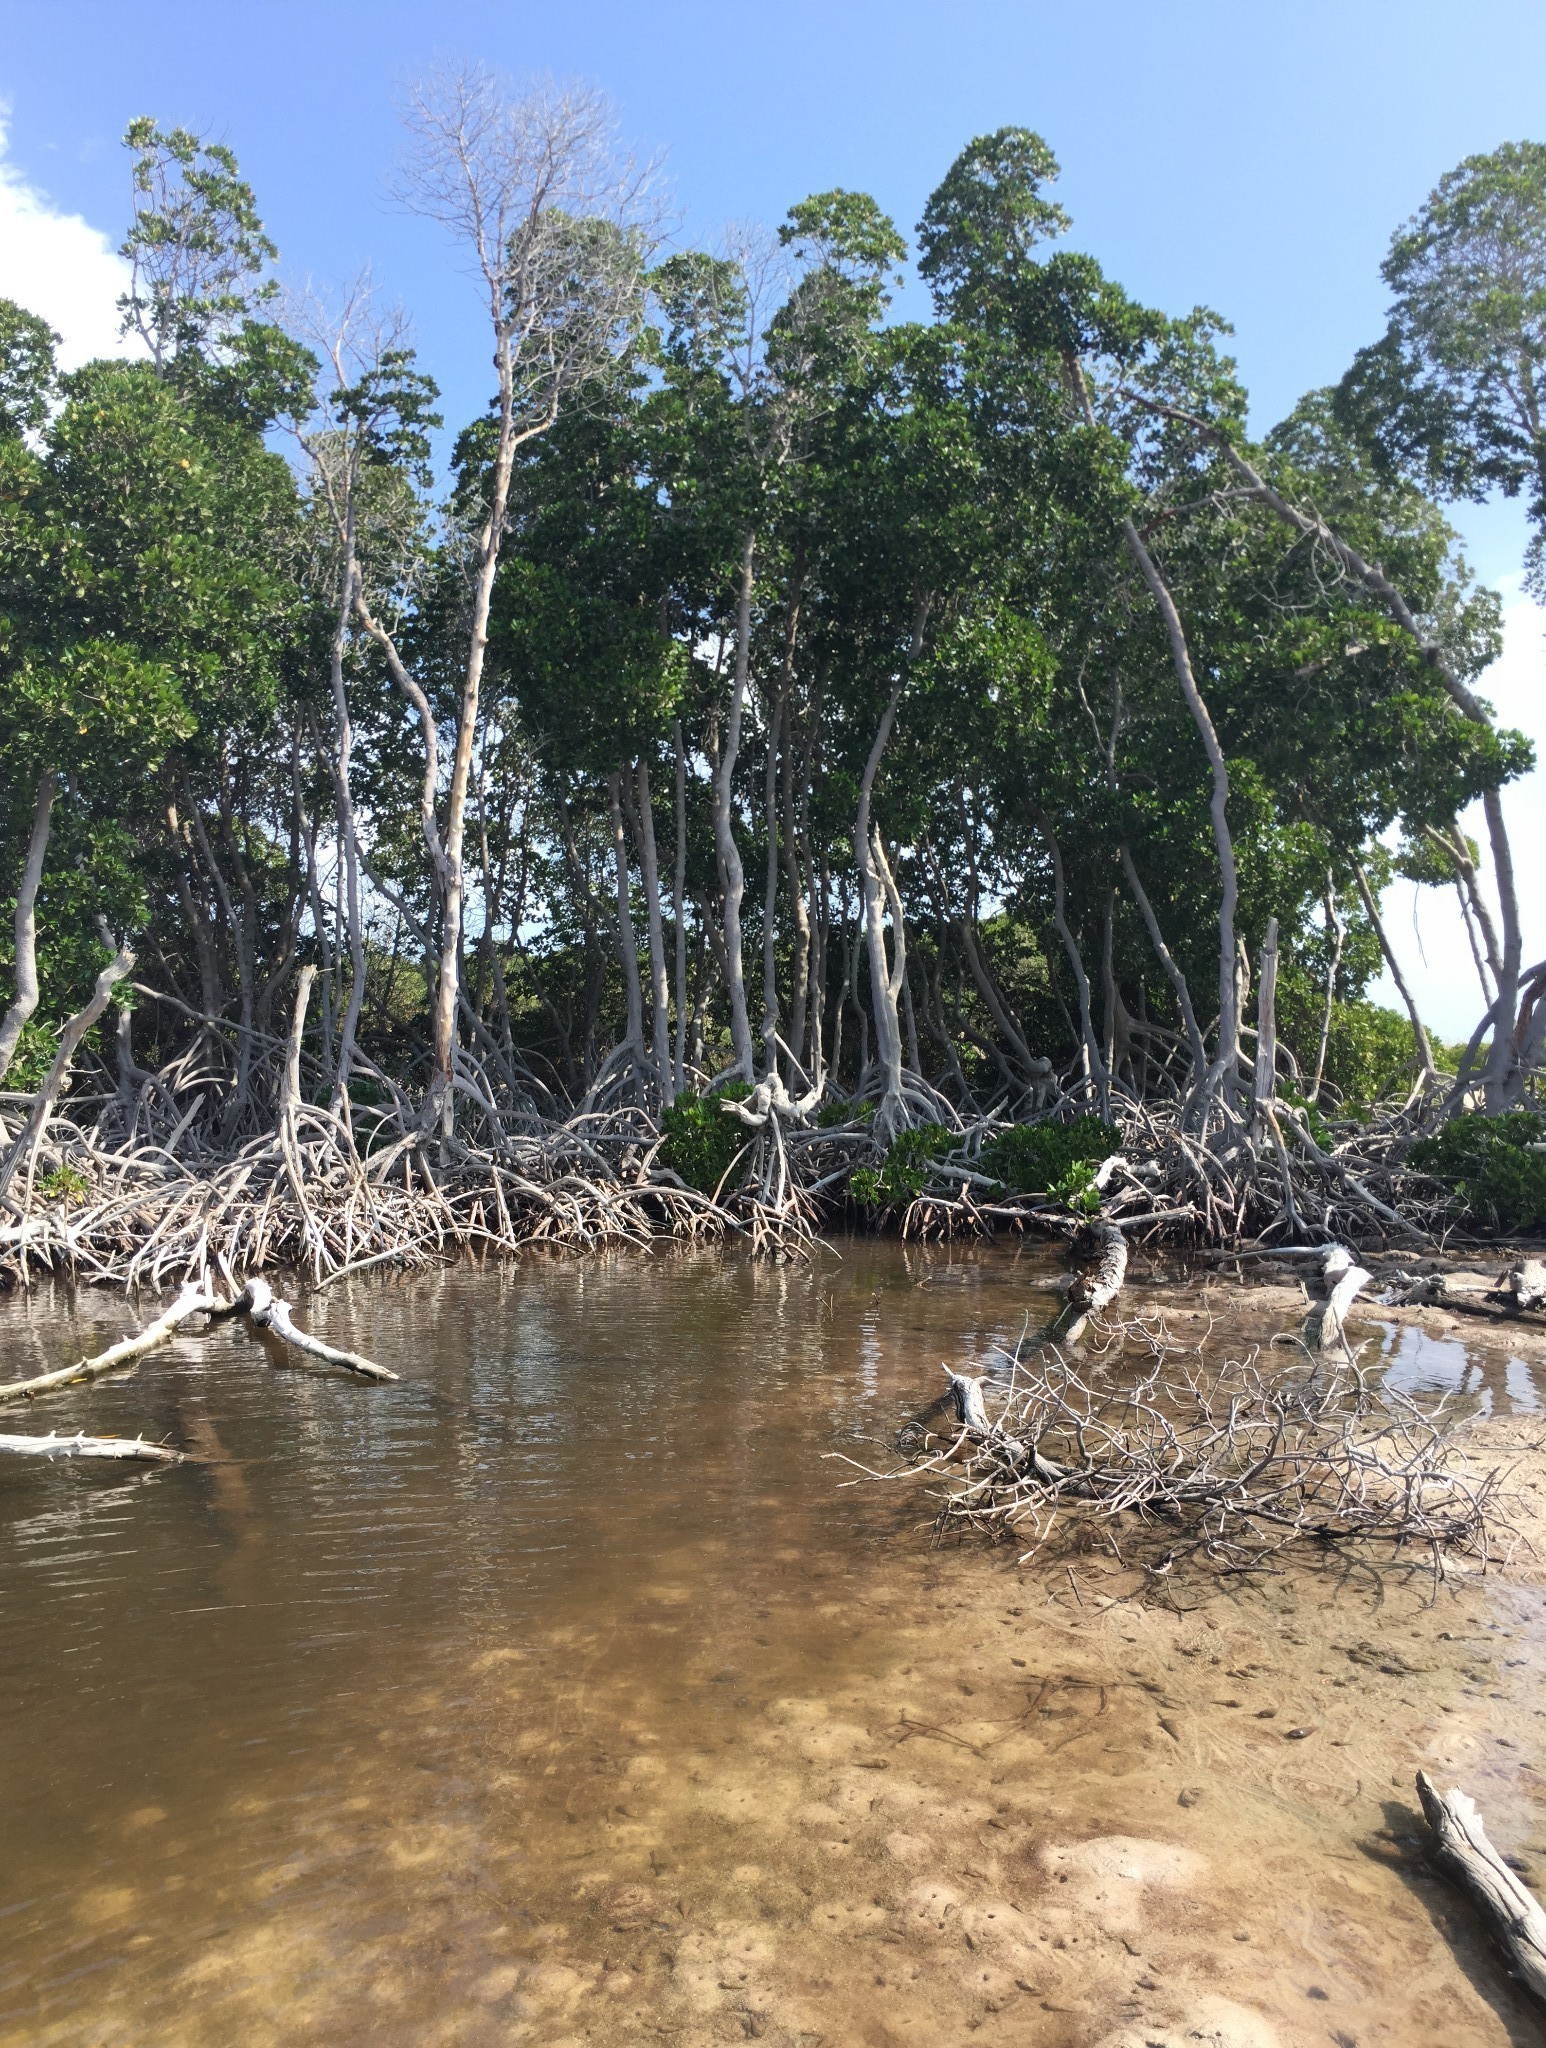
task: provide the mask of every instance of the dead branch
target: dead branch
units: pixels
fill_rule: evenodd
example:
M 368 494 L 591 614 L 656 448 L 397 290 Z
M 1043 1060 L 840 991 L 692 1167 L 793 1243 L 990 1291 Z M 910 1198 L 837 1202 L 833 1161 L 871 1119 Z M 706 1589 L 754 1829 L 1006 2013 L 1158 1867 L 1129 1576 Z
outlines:
M 144 1438 L 89 1437 L 81 1433 L 71 1436 L 50 1433 L 45 1435 L 17 1434 L 0 1434 L 0 1452 L 44 1457 L 67 1456 L 87 1459 L 168 1463 L 184 1462 L 185 1454 L 169 1446 L 153 1443 Z
M 1119 1381 L 1109 1362 L 1085 1371 L 1049 1346 L 1028 1363 L 1016 1352 L 1000 1413 L 990 1420 L 982 1381 L 950 1373 L 948 1401 L 964 1441 L 938 1518 L 941 1532 L 1029 1536 L 1031 1558 L 1068 1522 L 1128 1520 L 1149 1542 L 1148 1569 L 1164 1573 L 1187 1555 L 1233 1570 L 1256 1569 L 1293 1541 L 1387 1543 L 1397 1551 L 1425 1546 L 1436 1569 L 1446 1548 L 1460 1546 L 1486 1557 L 1497 1517 L 1498 1473 L 1472 1474 L 1451 1459 L 1447 1417 L 1425 1414 L 1403 1396 L 1389 1395 L 1379 1413 L 1357 1375 L 1263 1369 L 1256 1358 L 1209 1363 L 1198 1349 L 1171 1343 L 1161 1322 L 1127 1324 L 1121 1334 L 1147 1356 Z M 906 1446 L 913 1458 L 933 1458 L 939 1439 L 914 1430 Z
M 1432 1860 L 1467 1891 L 1514 1966 L 1514 1973 L 1537 2000 L 1546 2003 L 1546 1912 L 1491 1844 L 1474 1801 L 1454 1787 L 1441 1796 L 1425 1773 L 1419 1770 L 1415 1780 L 1425 1816 L 1434 1836 Z
M 399 1375 L 356 1353 L 327 1344 L 312 1334 L 301 1330 L 294 1324 L 289 1303 L 273 1294 L 270 1284 L 260 1276 L 254 1276 L 246 1286 L 246 1310 L 253 1324 L 306 1355 L 343 1367 L 361 1377 L 375 1381 L 396 1382 Z
M 196 1314 L 207 1313 L 220 1305 L 217 1297 L 207 1289 L 186 1281 L 172 1305 L 142 1330 L 123 1339 L 102 1352 L 64 1368 L 29 1379 L 0 1386 L 0 1402 L 32 1398 L 74 1384 L 94 1380 L 129 1363 L 167 1339 L 184 1322 Z

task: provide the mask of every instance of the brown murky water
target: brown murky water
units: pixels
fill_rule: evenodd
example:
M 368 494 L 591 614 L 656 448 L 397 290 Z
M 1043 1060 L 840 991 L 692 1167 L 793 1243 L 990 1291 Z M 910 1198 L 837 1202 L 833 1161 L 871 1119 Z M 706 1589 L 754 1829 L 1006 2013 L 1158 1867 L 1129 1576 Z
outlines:
M 59 1426 L 166 1433 L 210 1462 L 161 1472 L 0 1466 L 0 2048 L 181 2048 L 181 2044 L 705 2044 L 761 2039 L 779 2048 L 1178 2047 L 1454 2048 L 1545 2039 L 1453 1894 L 1426 1876 L 1414 1845 L 1411 1774 L 1419 1762 L 1476 1795 L 1500 1845 L 1546 1874 L 1546 1600 L 1534 1574 L 1432 1586 L 1330 1570 L 1148 1606 L 1116 1564 L 1022 1572 L 1008 1552 L 933 1552 L 906 1492 L 847 1487 L 829 1451 L 875 1449 L 938 1388 L 938 1368 L 1012 1339 L 1046 1266 L 999 1248 L 925 1253 L 854 1242 L 800 1270 L 683 1252 L 348 1282 L 310 1306 L 314 1326 L 402 1370 L 401 1387 L 373 1389 L 284 1367 L 239 1327 L 178 1341 L 128 1379 L 51 1402 Z M 66 1360 L 132 1318 L 116 1296 L 44 1292 L 0 1305 L 2 1376 Z M 1403 1385 L 1472 1384 L 1496 1418 L 1539 1411 L 1531 1368 L 1407 1328 L 1382 1338 Z

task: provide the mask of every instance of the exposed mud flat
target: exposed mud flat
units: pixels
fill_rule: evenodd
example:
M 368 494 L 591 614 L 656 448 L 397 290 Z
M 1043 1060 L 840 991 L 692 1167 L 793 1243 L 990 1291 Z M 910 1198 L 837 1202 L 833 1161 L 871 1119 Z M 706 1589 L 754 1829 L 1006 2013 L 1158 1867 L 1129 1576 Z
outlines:
M 1545 2040 L 1459 1897 L 1424 1869 L 1412 1782 L 1418 1766 L 1476 1796 L 1497 1843 L 1546 1886 L 1546 1586 L 1524 1550 L 1505 1573 L 1374 1572 L 1332 1557 L 1262 1582 L 1150 1588 L 1111 1557 L 1019 1570 L 1010 1551 L 929 1551 L 919 1505 L 841 1481 L 824 1452 L 882 1436 L 935 1390 L 940 1358 L 978 1360 L 1014 1335 L 1046 1266 L 993 1249 L 925 1255 L 860 1244 L 804 1273 L 713 1256 L 353 1286 L 326 1304 L 326 1332 L 416 1374 L 403 1396 L 276 1373 L 237 1331 L 91 1397 L 86 1426 L 182 1421 L 222 1463 L 119 1485 L 57 1472 L 0 1475 L 6 1597 L 0 1736 L 11 1762 L 0 1940 L 0 2044 L 529 2043 L 1036 2044 L 1036 2048 L 1521 2043 Z M 1510 1464 L 1520 1534 L 1546 1529 L 1539 1380 L 1510 1334 L 1464 1331 L 1474 1456 Z M 1206 1300 L 1153 1284 L 1152 1306 L 1214 1317 L 1219 1342 L 1268 1341 L 1295 1300 L 1214 1280 Z M 1415 1385 L 1457 1364 L 1409 1343 L 1413 1324 L 1377 1309 L 1361 1334 Z

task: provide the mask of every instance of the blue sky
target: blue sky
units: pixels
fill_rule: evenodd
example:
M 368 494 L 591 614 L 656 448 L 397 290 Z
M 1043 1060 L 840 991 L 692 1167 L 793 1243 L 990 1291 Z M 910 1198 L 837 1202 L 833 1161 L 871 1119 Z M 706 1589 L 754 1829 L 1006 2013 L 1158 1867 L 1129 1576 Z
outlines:
M 1546 9 L 1539 0 L 1341 0 L 1168 0 L 1072 7 L 1016 0 L 825 0 L 736 8 L 694 0 L 604 0 L 543 9 L 465 0 L 453 9 L 364 0 L 0 0 L 0 98 L 8 108 L 0 181 L 41 217 L 75 216 L 116 243 L 128 209 L 122 129 L 140 111 L 216 134 L 236 149 L 291 277 L 338 283 L 369 262 L 385 295 L 404 302 L 454 423 L 482 405 L 485 349 L 474 301 L 433 229 L 394 210 L 384 191 L 398 141 L 393 104 L 407 78 L 438 57 L 477 56 L 514 71 L 585 77 L 613 96 L 624 132 L 643 153 L 662 151 L 686 239 L 710 239 L 725 220 L 777 221 L 796 198 L 836 185 L 869 189 L 907 231 L 956 151 L 974 134 L 1011 122 L 1038 128 L 1059 156 L 1074 239 L 1135 294 L 1173 313 L 1205 302 L 1228 318 L 1259 431 L 1311 387 L 1334 379 L 1383 322 L 1379 260 L 1394 228 L 1463 155 L 1546 132 Z M 1516 603 L 1510 656 L 1493 692 L 1512 719 L 1539 729 L 1540 619 Z M 1524 538 L 1516 506 L 1457 510 L 1478 569 L 1509 592 Z M 102 250 L 76 234 L 47 244 L 54 289 L 106 305 Z M 0 292 L 21 261 L 15 205 L 0 208 Z M 1451 1009 L 1454 974 L 1441 965 L 1427 1006 Z M 1538 784 L 1517 794 L 1535 824 L 1546 810 Z M 914 287 L 898 310 L 926 310 Z
M 10 103 L 10 158 L 60 206 L 117 235 L 126 211 L 126 171 L 118 139 L 130 115 L 144 111 L 217 133 L 238 150 L 288 268 L 323 279 L 347 276 L 369 260 L 388 291 L 411 307 L 424 352 L 462 415 L 481 398 L 481 339 L 433 231 L 392 211 L 382 190 L 396 144 L 393 102 L 405 79 L 438 55 L 476 54 L 505 67 L 587 77 L 613 95 L 626 133 L 645 151 L 662 150 L 688 235 L 709 236 L 724 219 L 776 220 L 797 197 L 838 184 L 871 190 L 907 230 L 957 149 L 973 134 L 1012 121 L 1040 129 L 1059 156 L 1076 238 L 1135 293 L 1173 312 L 1204 301 L 1231 318 L 1258 425 L 1271 424 L 1308 386 L 1334 378 L 1381 323 L 1380 259 L 1392 229 L 1461 156 L 1540 129 L 1546 114 L 1546 11 L 1537 0 L 1320 1 L 1179 0 L 1072 7 L 1035 0 L 824 0 L 740 8 L 694 0 L 607 0 L 545 8 L 467 0 L 450 10 L 392 0 L 197 0 L 0 0 L 0 96 Z

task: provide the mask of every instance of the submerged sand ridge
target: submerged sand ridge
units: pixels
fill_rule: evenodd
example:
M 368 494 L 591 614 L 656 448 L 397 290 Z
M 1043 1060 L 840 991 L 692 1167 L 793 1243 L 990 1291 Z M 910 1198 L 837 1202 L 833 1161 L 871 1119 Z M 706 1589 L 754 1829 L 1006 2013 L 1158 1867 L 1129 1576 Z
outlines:
M 0 2043 L 647 2042 L 1148 2044 L 1503 2043 L 1543 2039 L 1459 1897 L 1423 1868 L 1412 1778 L 1419 1764 L 1476 1796 L 1500 1847 L 1546 1874 L 1542 1596 L 1535 1574 L 1376 1577 L 1328 1558 L 1259 1584 L 1181 1588 L 1159 1605 L 1113 1557 L 1019 1571 L 1006 1551 L 929 1552 L 914 1507 L 837 1485 L 823 1451 L 883 1433 L 931 1389 L 941 1356 L 979 1355 L 1017 1325 L 1028 1273 L 992 1249 L 925 1262 L 862 1245 L 819 1272 L 775 1276 L 720 1258 L 451 1278 L 417 1311 L 407 1290 L 353 1288 L 329 1333 L 383 1351 L 395 1315 L 433 1380 L 410 1426 L 311 1381 L 259 1375 L 247 1352 L 177 1361 L 182 1384 L 235 1463 L 125 1491 L 50 1473 L 5 1496 L 8 1583 L 33 1585 L 31 1674 L 0 1729 L 14 1758 L 26 1723 L 54 1736 L 15 1795 L 0 1941 Z M 1542 1433 L 1501 1375 L 1486 1430 L 1499 1453 Z M 561 1408 L 583 1345 L 589 1388 L 578 1423 Z

